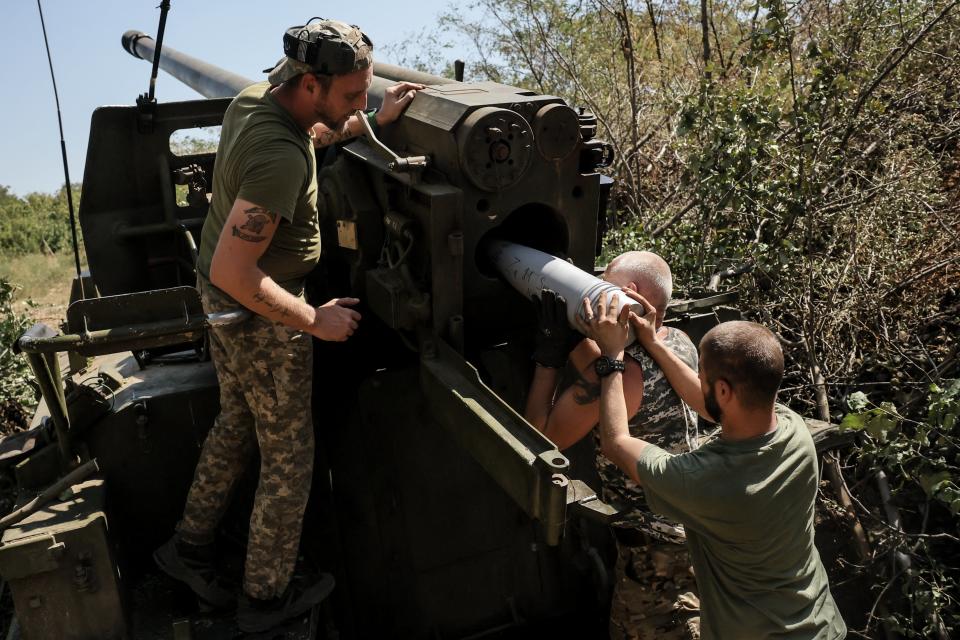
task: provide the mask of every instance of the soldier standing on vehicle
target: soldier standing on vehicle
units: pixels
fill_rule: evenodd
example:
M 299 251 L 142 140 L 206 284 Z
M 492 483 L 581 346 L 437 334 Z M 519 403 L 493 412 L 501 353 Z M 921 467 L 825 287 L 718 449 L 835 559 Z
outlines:
M 651 512 L 640 487 L 599 452 L 599 440 L 596 465 L 601 479 L 603 500 L 623 513 L 613 525 L 618 554 L 610 616 L 610 638 L 617 640 L 698 638 L 699 604 L 682 526 Z M 524 416 L 563 450 L 588 434 L 599 421 L 600 380 L 594 368 L 601 351 L 592 340 L 582 340 L 569 356 L 577 375 L 572 385 L 553 402 L 561 368 L 566 365 L 571 339 L 583 338 L 568 325 L 565 300 L 546 290 L 538 302 L 540 322 L 537 350 L 534 355 L 537 365 Z M 624 383 L 631 433 L 676 454 L 696 449 L 698 437 L 696 414 L 679 399 L 660 369 L 638 343 L 627 349 L 630 358 L 625 359 Z M 618 286 L 632 288 L 655 302 L 658 337 L 694 372 L 698 368 L 697 350 L 688 336 L 681 330 L 663 326 L 663 321 L 672 293 L 672 274 L 666 262 L 653 252 L 630 251 L 615 258 L 605 270 L 603 279 Z
M 182 519 L 173 538 L 154 554 L 159 567 L 171 576 L 186 583 L 203 600 L 221 609 L 232 605 L 233 595 L 218 582 L 213 564 L 215 533 L 234 485 L 258 448 L 260 455 L 260 474 L 250 524 L 238 625 L 243 632 L 263 631 L 306 611 L 328 596 L 335 583 L 329 573 L 307 584 L 292 580 L 298 552 L 303 515 L 311 485 L 314 445 L 311 405 L 313 339 L 344 342 L 357 329 L 360 318 L 354 298 L 334 299 L 316 308 L 303 299 L 305 278 L 320 257 L 320 235 L 317 207 L 317 169 L 314 148 L 329 145 L 359 134 L 363 126 L 355 112 L 365 109 L 372 76 L 372 42 L 359 28 L 331 19 L 291 28 L 284 34 L 284 56 L 270 72 L 268 81 L 254 84 L 239 93 L 225 112 L 214 172 L 211 206 L 202 231 L 198 265 L 198 285 L 207 314 L 244 306 L 255 314 L 240 325 L 209 329 L 210 347 L 219 382 L 221 411 L 203 446 Z M 400 83 L 386 90 L 381 111 L 369 117 L 372 125 L 384 125 L 398 118 L 422 85 Z

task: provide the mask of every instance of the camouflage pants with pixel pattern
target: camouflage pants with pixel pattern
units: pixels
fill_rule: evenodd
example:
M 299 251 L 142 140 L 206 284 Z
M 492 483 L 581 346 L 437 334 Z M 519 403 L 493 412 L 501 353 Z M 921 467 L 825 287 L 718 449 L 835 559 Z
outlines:
M 657 541 L 647 538 L 647 543 L 633 547 L 617 541 L 618 558 L 614 577 L 616 581 L 612 598 L 609 631 L 611 640 L 695 640 L 699 638 L 699 601 L 687 551 L 685 545 Z
M 210 348 L 220 387 L 220 413 L 205 440 L 178 532 L 183 540 L 194 545 L 211 543 L 234 486 L 259 446 L 260 472 L 250 524 L 244 576 L 244 591 L 251 596 L 265 599 L 280 596 L 289 583 L 296 562 L 304 512 L 311 486 L 314 446 L 311 406 L 313 348 L 311 336 L 256 315 L 238 325 L 210 329 Z M 199 284 L 204 308 L 207 313 L 237 308 L 237 303 L 202 280 Z

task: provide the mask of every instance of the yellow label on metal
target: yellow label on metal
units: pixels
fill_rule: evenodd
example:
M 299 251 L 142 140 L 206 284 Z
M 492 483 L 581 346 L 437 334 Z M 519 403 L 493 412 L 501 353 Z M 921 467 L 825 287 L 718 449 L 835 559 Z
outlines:
M 356 225 L 353 221 L 337 220 L 338 243 L 340 247 L 355 250 L 358 248 L 356 229 Z

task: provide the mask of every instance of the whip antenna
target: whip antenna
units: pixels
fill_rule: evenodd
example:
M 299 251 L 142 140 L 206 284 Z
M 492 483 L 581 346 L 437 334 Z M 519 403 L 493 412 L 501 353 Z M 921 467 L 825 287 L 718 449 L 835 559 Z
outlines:
M 155 103 L 155 89 L 160 60 L 160 54 L 164 36 L 166 19 L 171 6 L 170 0 L 163 0 L 160 5 L 161 13 L 159 21 L 154 59 L 152 65 L 151 75 L 147 99 L 148 102 Z
M 137 124 L 139 133 L 152 133 L 154 128 L 154 119 L 156 114 L 157 102 L 155 95 L 155 90 L 160 62 L 164 34 L 167 15 L 170 9 L 170 0 L 162 0 L 159 6 L 161 11 L 148 91 L 138 96 L 136 102 L 138 109 L 138 120 Z M 134 50 L 129 51 L 135 55 Z
M 71 229 L 72 241 L 76 272 L 80 290 L 81 299 L 85 298 L 83 279 L 81 272 L 76 223 L 66 148 L 58 93 L 46 29 L 40 0 L 36 0 L 40 17 L 46 51 L 54 93 L 56 103 L 58 124 L 59 128 L 61 152 L 65 178 L 65 186 L 68 204 Z

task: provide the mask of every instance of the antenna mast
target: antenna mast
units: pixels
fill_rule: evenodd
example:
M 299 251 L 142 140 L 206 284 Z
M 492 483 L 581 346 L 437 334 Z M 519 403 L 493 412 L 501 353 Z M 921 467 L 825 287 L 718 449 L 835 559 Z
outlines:
M 44 40 L 56 103 L 58 124 L 59 128 L 61 152 L 65 178 L 65 186 L 68 204 L 72 238 L 72 244 L 75 261 L 76 273 L 80 290 L 81 299 L 85 298 L 84 286 L 81 271 L 75 214 L 72 193 L 72 187 L 69 174 L 68 162 L 58 93 L 46 29 L 40 0 L 36 0 L 40 17 Z

